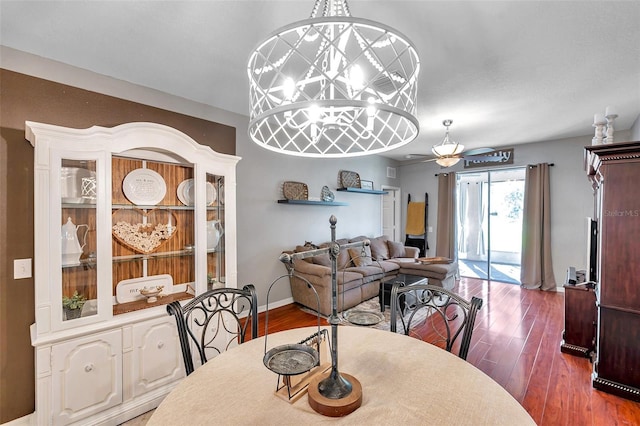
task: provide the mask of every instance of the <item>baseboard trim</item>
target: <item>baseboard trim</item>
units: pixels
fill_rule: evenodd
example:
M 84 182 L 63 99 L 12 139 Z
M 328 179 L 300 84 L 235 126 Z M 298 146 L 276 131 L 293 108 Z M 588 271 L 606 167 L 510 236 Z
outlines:
M 269 305 L 270 310 L 294 303 L 293 297 L 289 297 L 289 298 L 278 301 Z M 263 305 L 258 308 L 258 313 L 266 312 L 267 308 L 267 305 Z
M 3 423 L 2 426 L 30 426 L 35 423 L 35 412 L 25 416 L 15 419 L 6 423 Z
M 613 381 L 599 377 L 595 373 L 592 378 L 592 383 L 593 387 L 602 391 L 609 393 L 628 399 L 638 402 L 640 402 L 640 389 Z

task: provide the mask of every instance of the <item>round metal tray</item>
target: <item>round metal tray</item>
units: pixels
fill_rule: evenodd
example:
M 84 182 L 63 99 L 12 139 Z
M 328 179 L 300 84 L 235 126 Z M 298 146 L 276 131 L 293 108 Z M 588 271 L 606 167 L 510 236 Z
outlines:
M 381 313 L 372 311 L 350 311 L 345 314 L 345 319 L 349 322 L 356 325 L 369 326 L 377 324 L 385 319 Z
M 308 345 L 302 344 L 289 344 L 276 347 L 268 351 L 264 356 L 263 360 L 266 367 L 277 374 L 290 376 L 304 373 L 310 370 L 319 363 L 319 355 L 316 349 Z

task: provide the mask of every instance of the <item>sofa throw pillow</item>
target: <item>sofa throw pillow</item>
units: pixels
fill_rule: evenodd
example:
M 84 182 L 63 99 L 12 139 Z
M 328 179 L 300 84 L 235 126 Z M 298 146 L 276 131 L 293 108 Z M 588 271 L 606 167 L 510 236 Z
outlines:
M 397 242 L 389 240 L 387 242 L 389 249 L 389 254 L 390 258 L 400 258 L 405 257 L 405 251 L 404 244 L 400 242 Z
M 371 255 L 370 247 L 364 247 L 364 257 L 362 252 L 362 248 L 349 248 L 348 250 L 352 261 L 355 266 L 358 267 L 371 265 L 373 263 Z
M 337 269 L 340 270 L 345 268 L 351 266 L 351 259 L 347 249 L 342 248 L 339 252 L 337 259 Z M 335 242 L 341 246 L 347 244 L 349 241 L 346 239 L 339 239 Z
M 306 246 L 299 245 L 297 247 L 296 245 L 295 251 L 296 253 L 305 252 L 313 249 L 312 247 L 305 245 Z M 312 258 L 304 258 L 303 260 L 309 263 L 313 263 Z
M 385 260 L 389 258 L 389 249 L 387 243 L 388 238 L 385 236 L 381 236 L 370 240 L 370 247 L 372 258 L 376 260 Z
M 319 255 L 312 258 L 314 264 L 323 265 L 321 266 L 331 267 L 331 261 L 330 257 L 328 253 L 324 253 L 324 254 Z M 328 243 L 324 243 L 319 246 L 319 248 L 325 248 L 329 246 L 329 244 Z

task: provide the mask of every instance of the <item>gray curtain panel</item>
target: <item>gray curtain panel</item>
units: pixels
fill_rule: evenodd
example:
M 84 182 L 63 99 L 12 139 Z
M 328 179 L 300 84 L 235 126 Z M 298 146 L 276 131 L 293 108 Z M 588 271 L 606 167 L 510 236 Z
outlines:
M 452 259 L 456 259 L 455 228 L 455 214 L 456 204 L 455 200 L 456 176 L 454 171 L 449 173 L 440 173 L 438 176 L 438 193 L 437 226 L 436 255 Z
M 521 286 L 528 289 L 555 290 L 556 284 L 553 272 L 551 252 L 550 220 L 550 194 L 549 165 L 545 163 L 527 166 L 525 181 L 524 207 L 523 216 L 523 230 L 521 264 Z

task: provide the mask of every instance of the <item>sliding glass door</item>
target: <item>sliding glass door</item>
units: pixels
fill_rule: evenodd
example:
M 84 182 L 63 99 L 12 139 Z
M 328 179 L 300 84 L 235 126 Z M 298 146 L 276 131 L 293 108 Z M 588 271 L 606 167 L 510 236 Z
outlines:
M 457 173 L 457 219 L 456 224 L 458 256 L 461 276 L 465 276 L 520 284 L 520 263 L 525 172 L 525 168 L 514 168 L 503 170 L 461 173 Z

